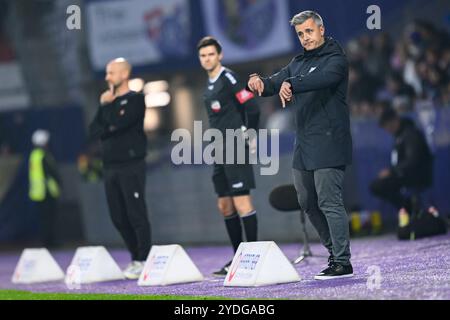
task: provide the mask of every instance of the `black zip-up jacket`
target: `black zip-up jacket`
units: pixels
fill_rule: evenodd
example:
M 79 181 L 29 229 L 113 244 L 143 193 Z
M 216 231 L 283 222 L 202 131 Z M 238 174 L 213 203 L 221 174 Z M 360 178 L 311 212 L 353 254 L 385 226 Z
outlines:
M 105 168 L 112 166 L 123 165 L 144 159 L 146 155 L 147 145 L 147 139 L 144 131 L 145 103 L 145 99 L 143 94 L 130 91 L 130 92 L 122 96 L 118 97 L 112 102 L 99 107 L 94 119 L 89 127 L 90 135 L 91 139 L 101 139 L 103 161 Z
M 295 108 L 296 132 L 296 141 L 294 154 L 293 167 L 299 170 L 314 170 L 324 168 L 339 167 L 351 164 L 352 158 L 352 142 L 350 126 L 349 110 L 346 101 L 348 82 L 348 61 L 342 48 L 334 39 L 327 37 L 323 45 L 313 50 L 305 51 L 296 57 L 285 67 L 279 72 L 267 78 L 262 78 L 265 86 L 263 96 L 271 96 L 279 93 L 282 83 L 286 80 L 292 84 L 293 99 L 290 105 Z
M 403 117 L 400 121 L 400 127 L 398 131 L 395 135 L 395 145 L 393 151 L 395 154 L 396 161 L 391 168 L 391 173 L 402 181 L 406 186 L 419 187 L 427 187 L 432 184 L 433 172 L 433 157 L 424 135 L 415 125 L 413 121 Z

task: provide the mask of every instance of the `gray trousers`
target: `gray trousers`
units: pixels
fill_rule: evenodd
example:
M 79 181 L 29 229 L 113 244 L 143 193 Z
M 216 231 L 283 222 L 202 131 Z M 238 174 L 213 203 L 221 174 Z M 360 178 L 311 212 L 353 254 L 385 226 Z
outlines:
M 319 234 L 322 243 L 327 249 L 330 255 L 334 256 L 334 261 L 343 265 L 349 265 L 351 256 L 350 251 L 349 219 L 343 203 L 343 184 L 345 171 L 337 168 L 326 168 L 312 171 L 306 171 L 293 169 L 293 177 L 298 199 L 301 209 L 305 211 L 311 222 Z

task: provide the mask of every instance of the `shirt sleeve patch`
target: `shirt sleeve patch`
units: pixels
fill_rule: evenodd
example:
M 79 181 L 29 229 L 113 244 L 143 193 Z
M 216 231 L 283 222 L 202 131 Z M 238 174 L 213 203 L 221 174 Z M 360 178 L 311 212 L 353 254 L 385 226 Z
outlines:
M 254 98 L 254 94 L 251 92 L 245 89 L 243 89 L 237 93 L 236 96 L 237 100 L 241 103 L 239 104 L 243 104 L 245 103 L 253 98 Z

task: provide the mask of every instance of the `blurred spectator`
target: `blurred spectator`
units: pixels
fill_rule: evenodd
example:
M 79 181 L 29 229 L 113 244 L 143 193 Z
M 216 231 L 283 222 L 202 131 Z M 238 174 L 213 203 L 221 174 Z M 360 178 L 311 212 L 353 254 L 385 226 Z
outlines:
M 411 198 L 402 194 L 401 190 L 405 187 L 424 189 L 432 185 L 433 169 L 433 157 L 423 134 L 414 124 L 412 120 L 399 117 L 396 111 L 391 108 L 386 108 L 381 115 L 379 122 L 380 126 L 395 137 L 395 145 L 391 157 L 391 167 L 380 171 L 378 178 L 373 181 L 370 187 L 372 193 L 377 196 L 391 203 L 399 210 L 403 207 L 407 212 L 411 212 L 412 208 Z
M 450 107 L 450 83 L 447 83 L 447 85 L 442 87 L 441 90 L 441 103 L 442 107 Z
M 372 41 L 371 49 L 368 53 L 368 60 L 366 61 L 367 67 L 369 74 L 376 79 L 382 79 L 384 75 L 391 71 L 390 64 L 390 58 L 393 52 L 392 45 L 391 41 L 387 33 L 377 33 Z
M 438 67 L 442 70 L 447 80 L 450 78 L 450 46 L 444 50 L 438 63 Z
M 385 110 L 391 107 L 391 105 L 389 101 L 385 100 L 376 100 L 374 104 L 374 114 L 377 119 L 380 119 L 381 117 L 381 116 Z
M 346 51 L 350 62 L 349 83 L 349 93 L 348 97 L 350 109 L 353 117 L 376 117 L 379 113 L 379 102 L 387 101 L 400 113 L 411 111 L 417 103 L 423 104 L 424 101 L 431 101 L 435 107 L 446 106 L 450 105 L 450 89 L 449 85 L 450 75 L 450 37 L 447 31 L 439 30 L 431 23 L 418 20 L 406 26 L 400 38 L 393 40 L 385 33 L 376 33 L 374 37 L 366 34 L 348 43 Z
M 101 157 L 101 152 L 98 144 L 92 143 L 94 144 L 89 145 L 87 152 L 80 155 L 77 160 L 77 164 L 78 170 L 82 177 L 84 181 L 91 183 L 95 183 L 99 181 L 103 178 L 103 163 Z
M 56 246 L 55 227 L 57 208 L 57 200 L 60 195 L 60 189 L 61 181 L 59 173 L 57 169 L 55 160 L 49 151 L 48 146 L 50 135 L 48 131 L 39 129 L 34 132 L 32 136 L 32 141 L 34 148 L 30 154 L 29 163 L 29 197 L 35 204 L 41 220 L 41 234 L 43 245 L 48 248 L 52 248 Z
M 414 88 L 404 82 L 401 75 L 397 73 L 390 73 L 386 78 L 384 87 L 377 93 L 377 100 L 383 100 L 392 101 L 393 107 L 400 113 L 402 113 L 410 111 L 412 104 L 415 97 L 415 93 Z
M 366 72 L 363 67 L 360 63 L 352 63 L 349 68 L 349 80 L 348 101 L 351 106 L 353 106 L 354 115 L 359 114 L 359 110 L 363 109 L 364 105 L 368 104 L 373 103 L 375 95 L 375 89 L 378 85 L 376 79 Z

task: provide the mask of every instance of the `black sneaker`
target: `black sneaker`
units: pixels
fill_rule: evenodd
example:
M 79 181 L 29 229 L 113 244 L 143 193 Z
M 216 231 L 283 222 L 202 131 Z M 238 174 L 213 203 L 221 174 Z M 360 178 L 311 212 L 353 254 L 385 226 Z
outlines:
M 222 277 L 222 276 L 225 277 L 228 273 L 229 268 L 232 262 L 233 261 L 229 261 L 228 263 L 223 266 L 220 270 L 213 272 L 214 277 L 215 276 Z
M 332 255 L 330 255 L 328 259 L 328 267 L 320 272 L 318 275 L 322 275 L 328 273 L 329 273 L 334 263 L 334 256 Z
M 333 262 L 331 266 L 315 276 L 314 279 L 319 280 L 326 280 L 344 278 L 353 277 L 353 269 L 351 264 L 347 265 L 343 265 L 335 262 Z

